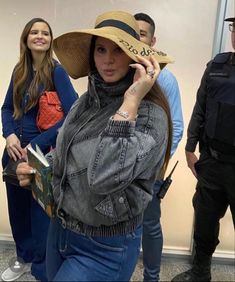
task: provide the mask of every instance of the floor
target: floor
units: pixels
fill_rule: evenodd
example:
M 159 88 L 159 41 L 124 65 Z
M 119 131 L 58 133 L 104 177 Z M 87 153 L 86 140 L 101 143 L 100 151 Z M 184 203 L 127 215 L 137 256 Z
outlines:
M 182 259 L 169 257 L 163 257 L 161 272 L 161 281 L 169 281 L 177 274 L 190 268 L 190 264 L 189 264 L 187 259 L 185 258 Z M 221 263 L 212 263 L 212 281 L 235 281 L 235 262 L 234 264 L 230 262 L 229 264 Z M 14 259 L 15 255 L 14 246 L 13 244 L 6 244 L 0 243 L 0 273 L 2 273 L 8 266 L 10 260 Z M 140 259 L 138 264 L 132 277 L 131 281 L 142 281 L 142 277 L 143 267 L 142 263 Z M 33 277 L 28 273 L 20 277 L 17 281 L 35 281 L 34 277 Z

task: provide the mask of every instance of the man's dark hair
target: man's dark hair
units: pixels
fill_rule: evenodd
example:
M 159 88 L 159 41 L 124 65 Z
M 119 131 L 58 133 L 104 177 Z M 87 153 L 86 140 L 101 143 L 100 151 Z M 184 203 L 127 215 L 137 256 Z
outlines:
M 152 35 L 154 35 L 155 31 L 155 24 L 153 19 L 148 15 L 144 13 L 136 13 L 134 16 L 137 21 L 144 21 L 150 24 L 152 28 Z

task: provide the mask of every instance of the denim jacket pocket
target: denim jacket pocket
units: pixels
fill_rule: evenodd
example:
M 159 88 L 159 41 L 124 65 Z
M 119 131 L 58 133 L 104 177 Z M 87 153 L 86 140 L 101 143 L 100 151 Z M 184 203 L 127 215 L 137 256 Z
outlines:
M 105 197 L 105 199 L 101 201 L 97 206 L 96 204 L 95 210 L 99 212 L 101 214 L 111 218 L 115 222 L 119 222 L 128 220 L 132 217 L 130 207 L 126 196 L 125 191 L 119 191 L 119 192 L 111 194 Z

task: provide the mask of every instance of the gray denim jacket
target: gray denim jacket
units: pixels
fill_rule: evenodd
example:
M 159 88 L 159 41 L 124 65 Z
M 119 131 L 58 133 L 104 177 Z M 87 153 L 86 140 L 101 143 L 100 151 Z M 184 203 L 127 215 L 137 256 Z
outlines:
M 64 226 L 80 233 L 101 236 L 108 236 L 116 234 L 124 234 L 133 230 L 141 223 L 144 210 L 151 199 L 154 181 L 163 163 L 167 142 L 168 135 L 166 114 L 160 107 L 149 101 L 142 101 L 138 111 L 138 117 L 136 122 L 124 121 L 115 121 L 110 118 L 122 104 L 124 89 L 112 86 L 98 88 L 94 80 L 91 76 L 88 92 L 82 95 L 70 111 L 58 135 L 56 149 L 53 154 L 53 178 L 54 196 L 57 207 L 57 215 L 61 220 Z

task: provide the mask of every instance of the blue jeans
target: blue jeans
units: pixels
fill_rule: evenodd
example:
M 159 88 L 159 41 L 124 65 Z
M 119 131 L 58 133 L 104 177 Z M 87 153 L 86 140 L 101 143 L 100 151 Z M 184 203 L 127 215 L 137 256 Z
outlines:
M 158 192 L 163 181 L 156 181 L 154 188 L 154 193 L 152 201 L 148 205 L 144 213 L 142 245 L 143 253 L 144 277 L 144 281 L 159 281 L 159 275 L 160 271 L 161 259 L 163 244 L 163 236 L 160 221 L 161 212 L 160 205 L 160 201 L 156 195 Z
M 85 236 L 63 228 L 57 218 L 50 221 L 51 222 L 49 230 L 47 248 L 47 271 L 49 281 L 129 281 L 135 268 L 139 256 L 142 228 L 140 225 L 134 232 L 128 234 L 109 237 L 95 237 Z

